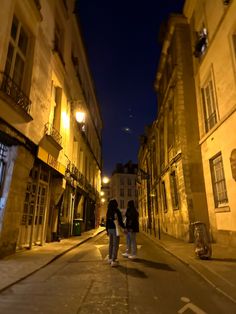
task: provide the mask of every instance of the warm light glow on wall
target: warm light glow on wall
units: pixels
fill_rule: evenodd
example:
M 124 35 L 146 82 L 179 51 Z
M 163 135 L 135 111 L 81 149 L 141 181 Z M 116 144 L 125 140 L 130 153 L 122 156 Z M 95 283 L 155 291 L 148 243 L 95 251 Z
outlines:
M 76 117 L 76 121 L 79 123 L 84 123 L 85 121 L 85 112 L 81 111 L 77 111 L 75 115 Z
M 62 112 L 62 116 L 63 124 L 64 128 L 68 129 L 70 124 L 69 117 L 66 112 Z

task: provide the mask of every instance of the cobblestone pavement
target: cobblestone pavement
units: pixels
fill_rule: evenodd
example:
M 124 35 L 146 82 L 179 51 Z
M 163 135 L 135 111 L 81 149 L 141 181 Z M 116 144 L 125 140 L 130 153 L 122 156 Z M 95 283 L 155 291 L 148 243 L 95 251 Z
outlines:
M 167 235 L 161 234 L 161 240 L 152 235 L 144 233 L 145 235 L 155 242 L 159 246 L 173 255 L 186 264 L 196 272 L 209 283 L 236 304 L 236 274 L 235 270 L 236 260 L 236 249 L 229 248 L 218 244 L 212 244 L 212 250 L 213 252 L 211 260 L 201 260 L 195 257 L 194 252 L 194 245 L 191 243 L 187 243 L 176 239 Z M 63 254 L 100 233 L 105 231 L 104 227 L 100 227 L 98 228 L 84 233 L 80 236 L 72 237 L 68 239 L 64 239 L 59 242 L 55 242 L 47 243 L 43 246 L 37 246 L 32 249 L 19 252 L 0 260 L 0 292 L 33 273 L 49 264 Z

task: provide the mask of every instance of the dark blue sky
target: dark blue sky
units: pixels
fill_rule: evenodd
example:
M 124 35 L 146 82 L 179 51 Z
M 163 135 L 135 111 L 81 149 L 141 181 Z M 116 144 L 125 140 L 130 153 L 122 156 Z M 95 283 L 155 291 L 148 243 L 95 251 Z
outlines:
M 145 1 L 125 0 L 116 1 L 106 0 L 78 0 L 78 9 L 82 30 L 91 70 L 95 84 L 96 91 L 102 114 L 104 124 L 103 135 L 103 174 L 110 175 L 118 162 L 126 163 L 129 159 L 136 163 L 139 144 L 139 137 L 144 131 L 145 125 L 152 123 L 156 116 L 157 106 L 156 97 L 153 86 L 160 53 L 160 46 L 158 38 L 160 24 L 173 12 L 181 13 L 184 0 L 149 0 Z

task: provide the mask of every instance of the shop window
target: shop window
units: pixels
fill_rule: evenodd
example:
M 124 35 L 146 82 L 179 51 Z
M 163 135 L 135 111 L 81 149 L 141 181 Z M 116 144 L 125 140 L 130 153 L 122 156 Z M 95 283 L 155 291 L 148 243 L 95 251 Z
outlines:
M 226 186 L 225 177 L 224 173 L 223 162 L 221 153 L 214 157 L 210 160 L 210 164 L 212 183 L 215 206 L 217 208 L 228 203 L 228 200 Z
M 205 125 L 205 131 L 208 132 L 217 122 L 217 108 L 215 92 L 212 78 L 210 75 L 209 77 L 205 84 L 201 89 L 204 115 Z

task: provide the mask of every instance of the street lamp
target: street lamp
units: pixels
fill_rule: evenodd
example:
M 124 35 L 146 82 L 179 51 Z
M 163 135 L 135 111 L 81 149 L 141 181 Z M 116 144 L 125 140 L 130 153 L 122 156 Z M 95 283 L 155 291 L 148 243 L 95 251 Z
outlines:
M 110 179 L 106 176 L 105 175 L 102 179 L 102 181 L 105 185 L 106 184 L 110 182 Z
M 75 115 L 76 119 L 77 122 L 81 124 L 84 124 L 85 122 L 85 112 L 81 110 L 77 111 L 76 111 Z

